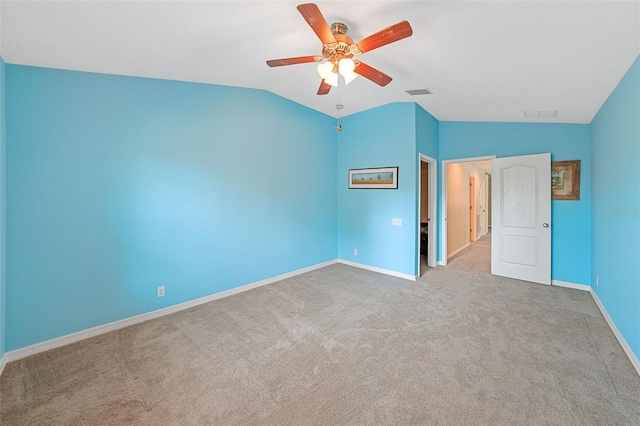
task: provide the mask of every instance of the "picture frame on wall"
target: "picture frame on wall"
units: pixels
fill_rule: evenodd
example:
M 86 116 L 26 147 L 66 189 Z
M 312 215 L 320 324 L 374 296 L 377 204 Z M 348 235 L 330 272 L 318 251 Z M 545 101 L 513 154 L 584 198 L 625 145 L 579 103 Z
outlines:
M 571 160 L 569 161 L 554 161 L 551 165 L 551 184 L 552 200 L 580 200 L 580 160 Z
M 398 189 L 398 167 L 384 167 L 381 168 L 349 169 L 349 181 L 348 185 L 349 189 Z

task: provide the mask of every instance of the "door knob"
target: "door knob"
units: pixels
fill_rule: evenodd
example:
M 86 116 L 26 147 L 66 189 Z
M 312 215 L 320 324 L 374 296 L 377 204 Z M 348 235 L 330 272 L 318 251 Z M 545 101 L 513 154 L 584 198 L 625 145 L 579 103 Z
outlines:
M 549 226 L 549 224 L 547 223 L 543 223 L 543 225 L 541 225 L 545 228 L 548 228 Z

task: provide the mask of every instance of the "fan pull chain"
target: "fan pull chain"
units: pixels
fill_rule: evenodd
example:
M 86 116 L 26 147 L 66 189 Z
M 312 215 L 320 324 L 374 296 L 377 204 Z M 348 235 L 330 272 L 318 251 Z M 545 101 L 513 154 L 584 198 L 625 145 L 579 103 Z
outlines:
M 343 105 L 341 104 L 336 104 L 336 108 L 338 111 L 338 113 L 337 126 L 333 128 L 340 133 L 342 131 L 341 120 L 341 110 L 343 109 Z
M 338 99 L 338 103 L 336 104 L 336 108 L 338 112 L 337 125 L 337 126 L 333 128 L 338 132 L 342 132 L 341 117 L 341 111 L 344 107 L 340 102 L 340 95 L 341 79 L 339 75 L 338 77 L 337 92 Z

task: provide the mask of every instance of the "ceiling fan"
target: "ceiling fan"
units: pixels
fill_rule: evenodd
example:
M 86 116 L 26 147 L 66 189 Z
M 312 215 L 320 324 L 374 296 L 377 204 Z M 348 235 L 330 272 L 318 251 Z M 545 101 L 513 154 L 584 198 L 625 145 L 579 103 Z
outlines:
M 393 78 L 361 61 L 354 61 L 352 57 L 362 54 L 412 35 L 412 29 L 408 21 L 403 21 L 379 31 L 355 43 L 346 33 L 348 28 L 344 23 L 336 22 L 329 26 L 316 4 L 308 3 L 299 5 L 297 9 L 319 38 L 323 44 L 322 55 L 296 57 L 271 60 L 267 61 L 267 66 L 274 67 L 306 63 L 319 63 L 318 71 L 322 79 L 317 95 L 327 95 L 332 86 L 338 86 L 339 74 L 343 77 L 347 84 L 360 75 L 382 86 L 386 86 Z

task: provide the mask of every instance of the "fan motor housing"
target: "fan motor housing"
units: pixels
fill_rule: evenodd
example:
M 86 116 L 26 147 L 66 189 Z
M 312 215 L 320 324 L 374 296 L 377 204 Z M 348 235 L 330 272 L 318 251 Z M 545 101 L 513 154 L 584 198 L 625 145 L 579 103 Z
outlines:
M 331 30 L 336 40 L 336 43 L 327 43 L 323 45 L 323 52 L 322 50 L 323 57 L 330 61 L 335 63 L 344 58 L 351 58 L 355 55 L 361 54 L 361 53 L 357 46 L 350 37 L 346 35 L 348 28 L 344 23 L 336 22 L 331 25 Z
M 331 31 L 334 35 L 339 34 L 346 34 L 348 29 L 348 28 L 345 23 L 337 22 L 333 22 L 331 26 Z

